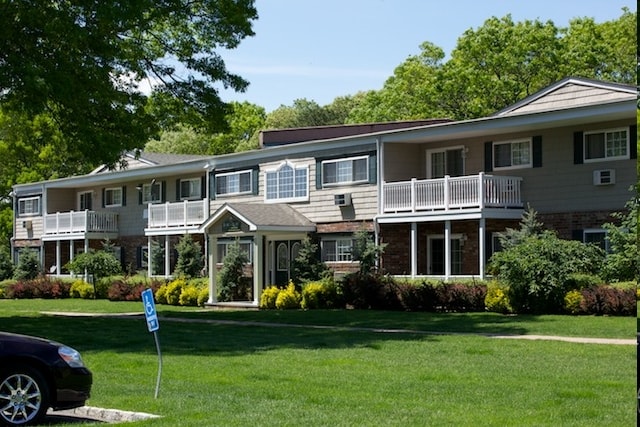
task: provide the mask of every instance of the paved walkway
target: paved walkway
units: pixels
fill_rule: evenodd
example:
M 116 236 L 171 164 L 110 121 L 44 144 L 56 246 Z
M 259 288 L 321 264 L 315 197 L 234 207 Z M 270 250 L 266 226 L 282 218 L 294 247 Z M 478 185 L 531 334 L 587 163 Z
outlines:
M 162 317 L 162 322 L 173 322 L 227 325 L 291 328 L 323 329 L 330 330 L 347 330 L 378 333 L 399 334 L 449 335 L 480 336 L 498 339 L 510 339 L 556 341 L 590 344 L 625 345 L 637 345 L 637 339 L 603 338 L 558 336 L 547 335 L 501 334 L 462 332 L 448 332 L 405 329 L 396 329 L 378 328 L 331 326 L 313 325 L 306 325 L 282 323 L 205 319 Z M 57 316 L 76 317 L 143 317 L 143 312 L 119 313 L 110 314 L 100 313 L 58 312 L 41 312 L 41 314 Z

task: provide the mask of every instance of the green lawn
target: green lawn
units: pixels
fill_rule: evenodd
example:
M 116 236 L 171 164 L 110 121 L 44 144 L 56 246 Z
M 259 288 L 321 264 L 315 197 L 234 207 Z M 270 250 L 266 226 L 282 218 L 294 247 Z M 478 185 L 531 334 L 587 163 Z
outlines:
M 635 418 L 636 346 L 603 345 L 540 341 L 501 340 L 475 335 L 430 335 L 418 331 L 568 335 L 613 338 L 634 338 L 636 318 L 537 316 L 500 316 L 488 313 L 444 315 L 366 311 L 299 311 L 275 312 L 253 311 L 206 311 L 157 306 L 161 316 L 159 336 L 164 358 L 160 398 L 154 399 L 157 364 L 153 335 L 147 332 L 144 318 L 76 318 L 39 315 L 40 311 L 113 312 L 141 311 L 142 303 L 110 303 L 106 301 L 0 301 L 0 329 L 51 337 L 79 348 L 95 377 L 90 405 L 154 413 L 164 417 L 134 425 L 172 426 L 289 425 L 384 426 L 388 425 L 445 426 L 540 426 L 633 425 Z M 168 317 L 179 317 L 247 321 L 253 324 L 169 322 Z M 266 327 L 256 322 L 339 326 L 335 328 Z M 346 326 L 414 330 L 414 333 L 384 333 L 350 329 Z

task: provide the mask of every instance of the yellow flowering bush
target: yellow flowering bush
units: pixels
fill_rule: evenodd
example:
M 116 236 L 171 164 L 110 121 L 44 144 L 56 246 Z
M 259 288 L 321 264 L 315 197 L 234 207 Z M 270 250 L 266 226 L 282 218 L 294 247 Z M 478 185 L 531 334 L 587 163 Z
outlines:
M 509 299 L 506 293 L 502 288 L 495 284 L 491 284 L 493 285 L 488 286 L 487 291 L 485 298 L 485 307 L 487 311 L 501 313 L 505 314 L 512 312 L 512 308 L 510 304 Z
M 290 281 L 286 289 L 281 290 L 278 294 L 276 301 L 276 309 L 293 309 L 300 308 L 301 299 L 301 295 L 296 289 L 294 284 Z
M 280 294 L 281 289 L 274 285 L 272 285 L 263 290 L 262 294 L 261 294 L 259 307 L 262 309 L 276 309 L 276 302 L 279 292 Z
M 571 290 L 565 295 L 564 300 L 564 307 L 567 312 L 571 314 L 578 314 L 581 310 L 582 293 L 577 290 Z

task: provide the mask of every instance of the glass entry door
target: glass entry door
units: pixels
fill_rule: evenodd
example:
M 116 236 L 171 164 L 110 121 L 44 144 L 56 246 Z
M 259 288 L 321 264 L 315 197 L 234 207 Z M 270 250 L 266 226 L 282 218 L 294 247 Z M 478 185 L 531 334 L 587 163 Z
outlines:
M 438 151 L 428 151 L 427 166 L 428 174 L 429 179 L 443 178 L 445 175 L 454 176 L 460 176 L 464 175 L 464 148 L 457 148 Z

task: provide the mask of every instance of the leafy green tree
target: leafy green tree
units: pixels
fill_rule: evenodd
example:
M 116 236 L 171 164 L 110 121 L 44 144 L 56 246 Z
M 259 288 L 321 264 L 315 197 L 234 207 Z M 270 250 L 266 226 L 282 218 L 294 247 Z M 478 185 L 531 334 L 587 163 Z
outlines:
M 99 2 L 84 0 L 70 2 L 55 0 L 34 5 L 30 2 L 3 2 L 0 6 L 0 56 L 0 98 L 6 110 L 23 111 L 31 118 L 46 111 L 58 125 L 65 139 L 91 164 L 102 162 L 112 165 L 118 163 L 122 152 L 141 147 L 157 129 L 158 119 L 146 106 L 146 96 L 141 93 L 140 84 L 151 81 L 151 91 L 161 95 L 157 104 L 189 124 L 201 128 L 216 130 L 224 126 L 225 104 L 220 100 L 216 83 L 237 90 L 244 90 L 248 83 L 239 76 L 228 72 L 216 48 L 234 49 L 245 37 L 253 35 L 251 21 L 258 17 L 252 0 L 233 1 L 217 0 L 144 0 L 129 2 Z
M 378 268 L 378 263 L 386 247 L 386 244 L 376 244 L 371 235 L 366 229 L 362 228 L 354 234 L 354 244 L 352 250 L 352 259 L 359 262 L 359 271 L 361 275 L 364 275 L 374 273 Z
M 202 132 L 198 132 L 189 126 L 182 124 L 177 124 L 173 129 L 162 131 L 157 139 L 152 139 L 147 142 L 144 148 L 144 151 L 156 153 L 185 154 L 206 155 L 209 147 L 210 139 L 210 135 Z
M 69 262 L 65 266 L 68 270 L 77 274 L 85 273 L 92 276 L 94 294 L 94 298 L 98 293 L 96 288 L 96 284 L 102 278 L 122 273 L 122 266 L 120 262 L 114 255 L 112 250 L 91 250 L 77 255 Z M 109 244 L 105 245 L 108 249 Z
M 638 247 L 639 241 L 638 226 L 639 204 L 638 199 L 634 197 L 627 203 L 625 212 L 618 212 L 613 215 L 618 222 L 617 224 L 611 223 L 604 224 L 604 227 L 607 232 L 607 239 L 609 243 L 610 253 L 607 254 L 602 274 L 603 278 L 610 281 L 627 281 L 640 280 L 640 253 Z
M 157 275 L 163 274 L 164 270 L 165 260 L 165 250 L 164 245 L 156 240 L 151 240 L 151 253 L 150 257 L 152 264 L 152 274 Z
M 0 203 L 0 250 L 3 248 L 8 250 L 10 247 L 10 240 L 12 236 L 13 232 L 13 212 L 11 204 L 7 203 Z
M 219 293 L 219 301 L 228 301 L 245 300 L 249 294 L 244 276 L 244 267 L 249 261 L 248 254 L 242 250 L 238 239 L 232 244 L 227 247 L 227 253 L 223 261 L 223 266 L 218 275 Z
M 13 273 L 13 278 L 17 280 L 28 280 L 36 278 L 42 271 L 39 255 L 35 250 L 27 249 L 22 249 L 19 253 L 18 262 Z
M 522 216 L 519 229 L 508 228 L 503 232 L 497 234 L 500 244 L 503 249 L 508 249 L 521 243 L 528 237 L 540 235 L 544 232 L 543 223 L 539 222 L 537 218 L 537 212 L 528 206 Z
M 292 261 L 292 281 L 297 285 L 321 279 L 329 271 L 327 266 L 321 260 L 319 245 L 313 241 L 308 236 L 302 240 L 297 257 Z
M 187 278 L 201 277 L 204 266 L 204 259 L 202 253 L 201 245 L 189 235 L 183 235 L 182 237 L 176 246 L 177 256 L 177 260 L 174 272 L 175 275 Z
M 315 102 L 303 98 L 294 100 L 293 105 L 289 106 L 282 105 L 267 115 L 265 126 L 266 129 L 281 129 L 307 127 L 321 126 L 334 124 L 333 119 L 327 110 Z
M 8 279 L 13 277 L 14 266 L 12 260 L 11 255 L 8 249 L 4 247 L 0 247 L 0 281 Z

